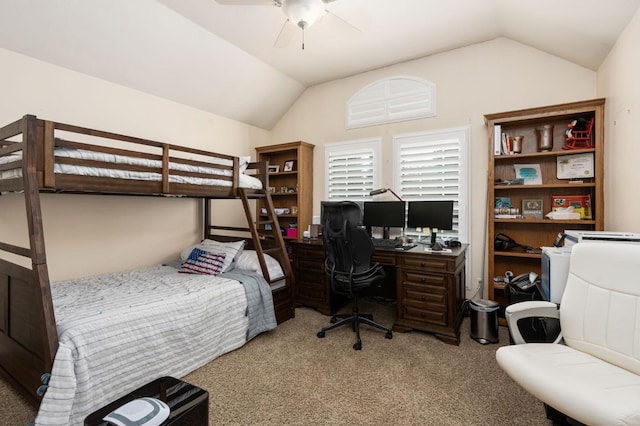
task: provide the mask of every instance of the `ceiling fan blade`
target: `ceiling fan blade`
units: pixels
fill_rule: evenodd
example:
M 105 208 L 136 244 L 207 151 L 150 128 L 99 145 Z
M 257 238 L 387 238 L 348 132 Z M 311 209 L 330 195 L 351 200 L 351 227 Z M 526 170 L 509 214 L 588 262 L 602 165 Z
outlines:
M 237 6 L 246 5 L 257 5 L 274 6 L 274 0 L 215 0 L 218 4 L 223 5 L 239 5 Z
M 298 30 L 299 30 L 297 26 L 292 22 L 288 18 L 284 23 L 275 41 L 273 46 L 276 48 L 283 48 L 288 46 Z
M 342 28 L 340 28 L 343 32 L 345 31 L 358 32 L 362 32 L 362 29 L 332 12 L 328 10 L 325 10 L 326 14 L 322 16 L 325 21 L 330 19 L 333 26 L 337 26 Z

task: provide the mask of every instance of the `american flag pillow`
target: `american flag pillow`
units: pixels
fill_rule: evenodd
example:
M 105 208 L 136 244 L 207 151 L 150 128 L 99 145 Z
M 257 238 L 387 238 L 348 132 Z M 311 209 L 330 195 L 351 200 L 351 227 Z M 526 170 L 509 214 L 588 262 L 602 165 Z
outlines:
M 182 273 L 197 274 L 206 274 L 216 276 L 222 272 L 224 265 L 226 254 L 211 253 L 198 248 L 194 248 L 187 259 L 182 265 L 178 272 Z

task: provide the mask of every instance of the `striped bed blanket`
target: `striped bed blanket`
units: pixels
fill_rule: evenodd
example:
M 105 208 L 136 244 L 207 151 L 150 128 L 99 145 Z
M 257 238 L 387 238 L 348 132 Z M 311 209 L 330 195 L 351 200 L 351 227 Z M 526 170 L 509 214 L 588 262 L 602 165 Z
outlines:
M 59 347 L 54 362 L 49 386 L 42 400 L 35 425 L 81 425 L 87 415 L 117 398 L 161 376 L 182 377 L 219 356 L 240 347 L 258 333 L 275 328 L 276 323 L 270 287 L 263 278 L 252 272 L 236 270 L 220 276 L 181 274 L 172 266 L 156 266 L 125 272 L 52 283 L 51 289 L 59 339 Z

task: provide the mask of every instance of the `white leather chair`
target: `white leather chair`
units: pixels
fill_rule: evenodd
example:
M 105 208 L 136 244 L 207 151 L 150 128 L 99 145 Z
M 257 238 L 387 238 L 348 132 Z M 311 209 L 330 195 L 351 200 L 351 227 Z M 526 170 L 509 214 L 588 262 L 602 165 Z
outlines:
M 640 244 L 590 242 L 575 245 L 572 250 L 568 280 L 559 308 L 554 303 L 537 301 L 518 303 L 507 308 L 511 331 L 515 331 L 512 322 L 526 316 L 554 316 L 559 317 L 564 344 L 534 343 L 519 344 L 498 348 L 496 355 L 497 363 L 517 383 L 547 405 L 573 419 L 588 425 L 640 425 Z M 511 335 L 517 340 L 516 332 Z

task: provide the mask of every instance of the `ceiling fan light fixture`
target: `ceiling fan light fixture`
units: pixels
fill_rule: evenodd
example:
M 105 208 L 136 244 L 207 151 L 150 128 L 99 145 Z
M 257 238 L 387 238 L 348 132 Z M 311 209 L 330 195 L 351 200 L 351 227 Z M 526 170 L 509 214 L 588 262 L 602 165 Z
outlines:
M 325 12 L 323 0 L 282 0 L 282 5 L 283 11 L 287 18 L 301 28 L 306 29 L 313 25 Z

